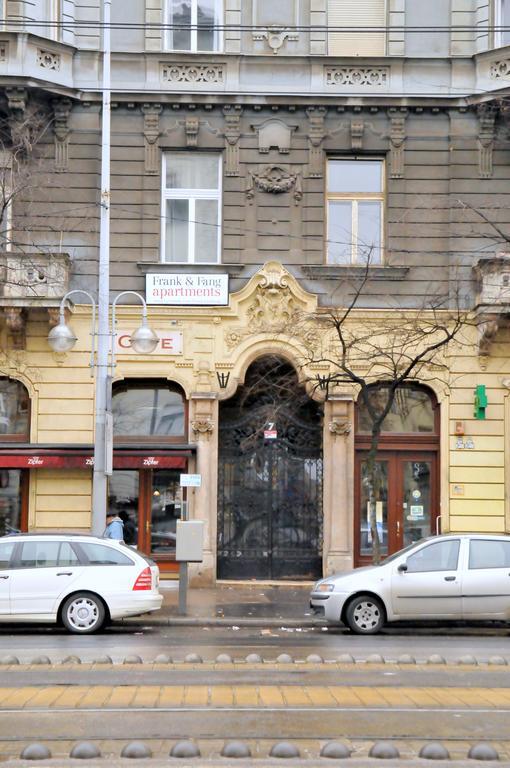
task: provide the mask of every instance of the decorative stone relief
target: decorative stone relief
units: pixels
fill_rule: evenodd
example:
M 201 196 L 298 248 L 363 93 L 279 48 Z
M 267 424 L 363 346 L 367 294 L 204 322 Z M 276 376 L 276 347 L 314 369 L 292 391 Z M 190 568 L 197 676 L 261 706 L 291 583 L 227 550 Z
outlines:
M 497 106 L 493 104 L 481 104 L 478 108 L 479 125 L 480 125 L 478 138 L 479 152 L 479 174 L 481 178 L 491 178 L 493 171 L 493 153 L 496 130 L 495 124 L 498 110 Z
M 294 188 L 294 192 L 293 196 L 296 204 L 297 205 L 302 198 L 302 186 L 301 175 L 298 173 L 292 173 L 281 166 L 274 165 L 266 167 L 262 172 L 257 173 L 253 171 L 249 173 L 249 184 L 246 190 L 247 198 L 249 202 L 253 201 L 256 188 L 266 193 L 279 194 L 288 192 Z
M 27 314 L 24 308 L 20 307 L 4 307 L 3 310 L 5 321 L 8 331 L 11 336 L 14 349 L 25 349 L 26 331 Z
M 390 69 L 387 67 L 348 67 L 326 66 L 324 70 L 325 86 L 359 87 L 366 87 L 370 88 L 379 87 L 386 87 L 389 83 Z
M 203 418 L 197 419 L 191 422 L 192 431 L 197 435 L 210 435 L 214 430 L 214 425 L 213 421 L 208 418 Z
M 68 167 L 69 154 L 68 154 L 70 129 L 69 126 L 69 118 L 72 108 L 72 103 L 70 99 L 53 100 L 54 119 L 53 124 L 53 128 L 55 140 L 55 169 L 58 173 L 67 171 Z
M 36 60 L 38 66 L 44 69 L 55 71 L 59 71 L 61 64 L 61 58 L 60 54 L 47 50 L 43 49 L 37 49 Z
M 284 272 L 269 269 L 268 271 L 262 270 L 260 282 L 255 292 L 254 302 L 248 307 L 249 329 L 252 332 L 263 330 L 274 330 L 288 325 L 295 320 L 298 307 L 294 299 Z
M 240 120 L 242 113 L 242 107 L 237 106 L 224 106 L 223 111 L 225 122 L 225 132 L 224 130 L 226 155 L 225 160 L 225 172 L 226 176 L 236 177 L 240 175 L 239 159 Z
M 159 173 L 159 159 L 158 140 L 161 134 L 160 127 L 160 116 L 162 112 L 162 108 L 161 104 L 144 104 L 142 107 L 142 112 L 144 116 L 144 128 L 145 160 L 145 173 L 154 175 Z
M 200 125 L 198 118 L 189 116 L 185 121 L 185 125 L 186 143 L 189 148 L 196 147 L 198 143 L 198 136 Z
M 365 126 L 363 120 L 357 119 L 359 120 L 352 120 L 350 125 L 351 141 L 351 148 L 354 150 L 361 150 L 363 147 L 363 138 Z
M 489 75 L 491 79 L 510 78 L 510 59 L 494 61 L 490 66 Z
M 252 38 L 255 41 L 266 40 L 269 46 L 272 50 L 273 54 L 277 55 L 285 41 L 285 40 L 294 41 L 299 41 L 299 34 L 282 27 L 276 26 L 272 26 L 263 31 L 257 31 L 253 33 Z
M 393 110 L 389 110 L 390 124 L 390 174 L 391 178 L 402 178 L 404 175 L 405 164 L 404 157 L 404 144 L 406 137 L 405 126 L 407 115 L 407 110 L 401 111 Z
M 328 425 L 329 432 L 334 435 L 334 437 L 342 436 L 346 436 L 350 434 L 352 427 L 351 422 L 345 419 L 341 418 L 334 418 Z
M 322 107 L 311 107 L 306 110 L 310 125 L 308 138 L 309 144 L 309 176 L 312 178 L 322 178 L 324 165 L 322 143 L 325 137 L 325 130 L 324 123 L 327 112 L 327 109 Z
M 7 98 L 9 111 L 15 116 L 21 118 L 25 112 L 28 99 L 28 94 L 25 88 L 19 87 L 7 87 L 5 91 Z
M 179 83 L 203 83 L 209 85 L 213 84 L 224 85 L 225 68 L 223 64 L 197 64 L 193 65 L 189 64 L 172 63 L 170 64 L 163 64 L 161 70 L 161 79 L 165 82 L 174 84 Z
M 209 366 L 208 361 L 202 360 L 198 362 L 197 368 L 194 373 L 196 379 L 196 387 L 197 391 L 205 392 L 209 392 L 213 390 L 212 384 L 213 374 Z
M 297 125 L 288 125 L 280 119 L 274 118 L 270 118 L 262 123 L 252 126 L 253 130 L 257 131 L 258 135 L 259 151 L 262 154 L 268 154 L 271 148 L 277 148 L 281 154 L 288 154 L 291 148 L 292 133 L 297 129 Z

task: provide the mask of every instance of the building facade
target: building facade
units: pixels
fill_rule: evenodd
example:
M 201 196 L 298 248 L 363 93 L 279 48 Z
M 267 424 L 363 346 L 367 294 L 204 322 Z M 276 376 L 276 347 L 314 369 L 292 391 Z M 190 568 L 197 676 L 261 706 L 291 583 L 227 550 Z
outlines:
M 149 320 L 161 340 L 154 354 L 139 356 L 129 346 L 129 334 L 139 323 L 140 307 L 127 296 L 118 303 L 112 394 L 114 453 L 108 503 L 126 517 L 126 538 L 154 556 L 168 572 L 175 570 L 175 522 L 184 512 L 205 522 L 204 562 L 193 570 L 197 584 L 220 578 L 307 579 L 369 561 L 371 552 L 364 464 L 369 434 L 355 383 L 320 389 L 335 366 L 309 352 L 315 343 L 296 326 L 296 317 L 327 315 L 349 305 L 362 282 L 350 322 L 362 324 L 390 313 L 421 314 L 434 296 L 471 312 L 462 335 L 422 377 L 402 389 L 380 442 L 377 514 L 386 553 L 436 531 L 509 531 L 508 493 L 510 419 L 508 333 L 510 258 L 508 91 L 510 84 L 510 4 L 505 0 L 361 0 L 355 4 L 338 0 L 210 0 L 168 1 L 112 0 L 112 122 L 110 291 L 112 300 L 123 291 L 141 292 L 149 306 Z M 65 310 L 78 342 L 70 353 L 52 353 L 46 339 L 66 290 L 83 290 L 97 295 L 100 203 L 102 69 L 100 0 L 3 0 L 0 33 L 0 106 L 3 170 L 0 395 L 0 516 L 3 529 L 88 529 L 90 525 L 95 383 L 90 365 L 93 321 L 89 300 L 75 293 Z M 182 488 L 182 473 L 201 475 L 200 487 Z

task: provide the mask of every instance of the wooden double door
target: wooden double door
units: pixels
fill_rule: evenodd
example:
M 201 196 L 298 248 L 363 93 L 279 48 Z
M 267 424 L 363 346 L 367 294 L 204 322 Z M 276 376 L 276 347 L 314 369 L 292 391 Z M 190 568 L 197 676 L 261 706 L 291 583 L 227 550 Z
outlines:
M 376 467 L 375 498 L 377 527 L 381 556 L 385 557 L 422 538 L 437 533 L 439 493 L 437 467 L 437 452 L 418 451 L 381 451 L 377 458 Z M 370 564 L 372 560 L 372 537 L 369 519 L 369 490 L 367 472 L 366 452 L 359 451 L 356 456 L 355 479 L 355 539 L 354 562 L 355 566 Z

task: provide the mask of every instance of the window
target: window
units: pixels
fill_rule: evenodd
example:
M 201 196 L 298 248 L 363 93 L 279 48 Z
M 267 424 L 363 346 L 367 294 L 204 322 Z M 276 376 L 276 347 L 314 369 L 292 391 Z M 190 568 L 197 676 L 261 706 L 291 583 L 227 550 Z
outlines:
M 12 165 L 12 155 L 7 151 L 0 151 L 0 250 L 6 251 L 10 251 L 12 247 L 12 236 L 11 232 L 12 226 L 12 195 L 13 181 L 12 176 L 13 172 Z
M 328 55 L 333 56 L 380 56 L 385 55 L 385 47 L 386 5 L 385 0 L 328 0 L 328 27 L 344 31 L 330 31 L 328 35 Z M 367 27 L 367 32 L 359 31 Z
M 424 547 L 414 554 L 409 557 L 406 561 L 408 572 L 451 571 L 457 569 L 458 557 L 460 545 L 460 541 L 455 539 L 437 542 Z
M 162 383 L 157 382 L 133 382 L 117 385 L 113 394 L 112 404 L 113 416 L 113 429 L 115 438 L 122 437 L 129 439 L 148 439 L 152 438 L 183 439 L 185 435 L 185 406 L 182 392 L 166 382 Z
M 382 428 L 383 433 L 435 433 L 435 413 L 434 404 L 429 393 L 425 390 L 417 387 L 404 386 L 397 389 L 392 407 L 384 420 Z M 368 396 L 371 405 L 376 413 L 381 413 L 385 408 L 388 397 L 388 387 L 380 386 L 371 389 Z M 357 429 L 358 433 L 371 433 L 372 421 L 369 410 L 360 396 L 357 407 L 358 421 Z
M 21 382 L 4 377 L 0 377 L 0 435 L 2 440 L 10 439 L 15 440 L 28 439 L 29 427 L 29 420 L 30 404 L 28 392 Z
M 494 39 L 494 43 L 495 47 L 501 46 L 510 45 L 510 0 L 495 0 L 495 15 L 494 22 L 495 26 Z
M 181 263 L 217 263 L 219 259 L 221 238 L 221 197 L 220 180 L 221 156 L 213 154 L 181 152 L 183 153 L 168 153 L 164 156 L 163 173 L 163 192 L 162 261 Z
M 133 561 L 126 555 L 116 549 L 100 544 L 79 542 L 78 547 L 83 553 L 87 565 L 126 565 L 130 566 L 134 565 Z
M 4 570 L 10 568 L 10 561 L 14 550 L 15 542 L 11 542 L 0 543 L 0 570 Z
M 382 160 L 369 160 L 368 159 L 332 159 L 328 161 L 327 188 L 327 260 L 329 264 L 380 264 L 382 260 L 384 181 L 384 164 Z
M 506 541 L 488 540 L 481 540 L 473 540 L 470 542 L 469 559 L 469 569 L 496 568 L 510 568 L 510 542 Z
M 22 568 L 56 567 L 58 562 L 58 555 L 60 546 L 60 542 L 56 541 L 42 540 L 44 541 L 32 541 L 22 543 L 21 552 L 17 566 Z
M 221 39 L 219 25 L 221 25 L 221 0 L 167 0 L 166 23 L 168 27 L 166 46 L 168 50 L 197 51 L 220 51 Z

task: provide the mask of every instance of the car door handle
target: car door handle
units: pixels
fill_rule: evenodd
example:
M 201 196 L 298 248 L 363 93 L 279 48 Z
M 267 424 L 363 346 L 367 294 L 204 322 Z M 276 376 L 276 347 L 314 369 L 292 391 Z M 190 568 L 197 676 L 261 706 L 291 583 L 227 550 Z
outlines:
M 9 577 L 9 575 L 0 575 L 0 579 L 8 579 Z
M 443 580 L 452 582 L 456 580 L 456 577 L 454 576 L 447 576 L 443 578 L 445 579 Z
M 61 572 L 57 573 L 57 576 L 71 576 L 72 574 L 72 572 Z

